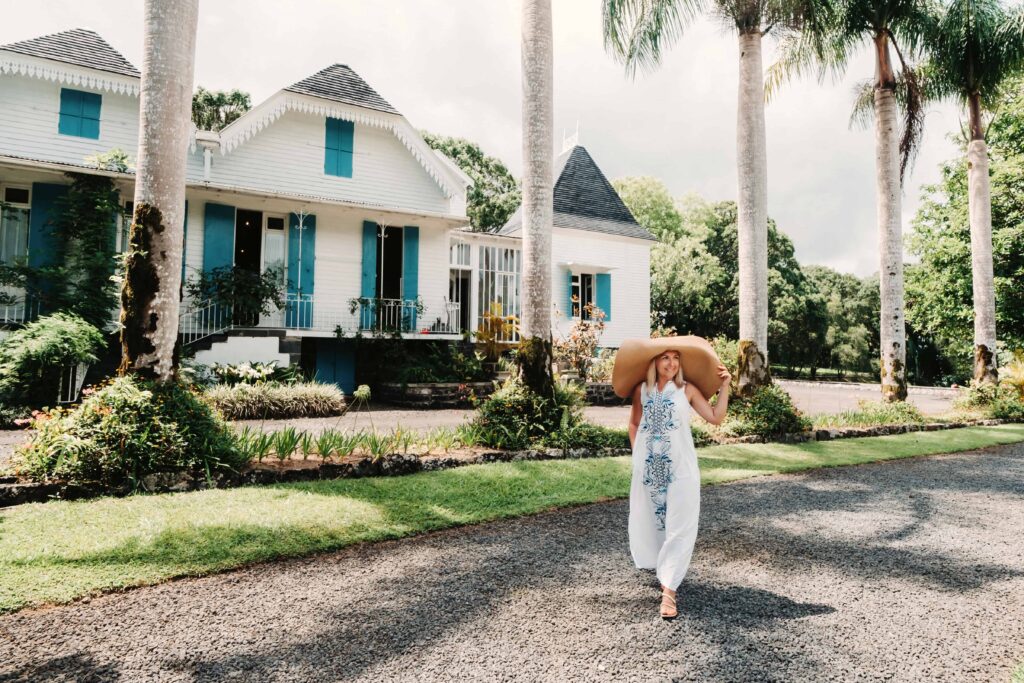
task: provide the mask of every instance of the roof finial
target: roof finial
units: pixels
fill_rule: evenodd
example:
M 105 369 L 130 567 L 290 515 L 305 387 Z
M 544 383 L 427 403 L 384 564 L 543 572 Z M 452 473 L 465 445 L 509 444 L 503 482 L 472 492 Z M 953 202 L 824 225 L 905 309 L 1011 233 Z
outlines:
M 579 137 L 580 133 L 579 128 L 579 121 L 577 118 L 575 133 L 572 135 L 567 137 L 563 128 L 563 140 L 561 153 L 563 153 L 570 150 L 579 144 Z

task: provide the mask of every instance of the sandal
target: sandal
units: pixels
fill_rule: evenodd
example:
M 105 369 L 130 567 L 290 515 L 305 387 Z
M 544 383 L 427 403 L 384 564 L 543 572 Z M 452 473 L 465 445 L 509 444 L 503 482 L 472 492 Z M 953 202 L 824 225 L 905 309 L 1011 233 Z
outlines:
M 678 616 L 678 612 L 676 602 L 676 596 L 667 592 L 663 588 L 660 610 L 660 616 L 665 620 L 670 620 L 674 619 Z

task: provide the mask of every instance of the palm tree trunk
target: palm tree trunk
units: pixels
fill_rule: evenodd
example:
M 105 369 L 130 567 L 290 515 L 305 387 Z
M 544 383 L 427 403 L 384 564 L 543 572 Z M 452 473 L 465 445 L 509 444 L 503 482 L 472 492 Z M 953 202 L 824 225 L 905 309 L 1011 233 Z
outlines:
M 739 308 L 740 344 L 738 372 L 738 391 L 741 396 L 749 396 L 756 388 L 771 383 L 767 353 L 768 306 L 767 221 L 767 172 L 762 53 L 762 36 L 759 30 L 739 33 L 739 83 L 737 117 Z
M 969 214 L 970 220 L 974 316 L 974 379 L 979 382 L 995 384 L 999 381 L 996 363 L 996 334 L 991 215 L 991 202 L 988 153 L 981 122 L 980 96 L 976 93 L 970 97 L 969 113 L 971 136 L 967 151 L 968 161 Z
M 185 173 L 193 81 L 198 0 L 146 0 L 144 12 L 144 49 L 141 86 L 140 121 L 133 219 L 121 296 L 122 360 L 119 371 L 161 381 L 172 380 L 176 371 L 185 194 Z
M 881 386 L 883 399 L 887 401 L 903 401 L 907 397 L 902 237 L 901 220 L 901 185 L 898 143 L 899 129 L 895 91 L 895 80 L 889 59 L 887 38 L 883 35 L 876 39 L 878 79 L 874 92 L 876 155 L 877 215 L 879 238 L 880 276 L 880 320 Z
M 552 313 L 551 282 L 551 238 L 553 211 L 553 46 L 551 0 L 523 0 L 522 50 L 523 96 L 522 122 L 523 126 L 523 291 L 520 347 L 517 356 L 522 377 L 526 385 L 541 396 L 553 396 L 551 320 Z

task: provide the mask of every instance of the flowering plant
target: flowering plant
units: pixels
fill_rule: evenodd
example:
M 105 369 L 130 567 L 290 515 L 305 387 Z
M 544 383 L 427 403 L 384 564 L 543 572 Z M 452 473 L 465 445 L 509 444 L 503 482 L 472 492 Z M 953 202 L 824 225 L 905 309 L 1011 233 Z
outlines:
M 553 349 L 555 360 L 561 363 L 566 363 L 575 370 L 581 379 L 586 379 L 592 362 L 598 347 L 600 338 L 604 331 L 606 314 L 591 303 L 587 303 L 583 308 L 583 315 L 574 323 L 567 336 L 559 339 L 554 344 Z

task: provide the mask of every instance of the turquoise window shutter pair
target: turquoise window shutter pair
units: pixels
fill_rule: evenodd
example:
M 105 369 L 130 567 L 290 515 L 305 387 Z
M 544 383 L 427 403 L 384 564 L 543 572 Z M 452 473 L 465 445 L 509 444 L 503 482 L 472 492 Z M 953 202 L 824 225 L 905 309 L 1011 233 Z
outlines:
M 418 226 L 404 226 L 403 231 L 403 299 L 406 303 L 403 307 L 403 331 L 416 330 L 417 320 L 416 303 L 418 296 L 419 230 Z M 362 257 L 360 297 L 371 301 L 376 297 L 378 264 L 377 241 L 379 225 L 372 221 L 363 221 Z M 360 328 L 369 329 L 373 327 L 374 313 L 371 306 L 365 305 L 360 307 Z
M 353 158 L 354 124 L 348 121 L 327 117 L 325 127 L 325 148 L 324 171 L 326 175 L 351 178 L 353 174 Z
M 60 92 L 60 102 L 58 132 L 64 135 L 95 139 L 99 139 L 102 95 L 63 88 Z

